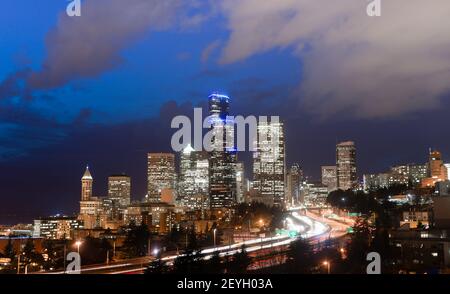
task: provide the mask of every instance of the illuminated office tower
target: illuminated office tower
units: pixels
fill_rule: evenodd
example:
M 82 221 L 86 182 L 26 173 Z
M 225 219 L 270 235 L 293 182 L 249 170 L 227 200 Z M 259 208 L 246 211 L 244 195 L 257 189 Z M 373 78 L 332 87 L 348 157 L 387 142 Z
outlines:
M 427 164 L 411 164 L 407 166 L 409 167 L 409 171 L 408 175 L 410 180 L 413 185 L 420 185 L 422 179 L 426 178 L 428 174 L 428 168 Z
M 81 197 L 81 201 L 88 201 L 92 198 L 92 194 L 93 180 L 92 176 L 89 170 L 89 168 L 87 165 L 85 172 L 82 177 L 81 182 L 82 182 Z
M 131 200 L 131 180 L 129 176 L 125 175 L 113 175 L 108 177 L 108 197 L 117 200 L 121 206 L 126 206 L 130 204 Z
M 241 203 L 245 202 L 244 196 L 245 190 L 245 183 L 244 166 L 244 162 L 237 162 L 235 163 L 236 181 L 236 202 Z
M 175 155 L 171 153 L 148 153 L 148 202 L 161 202 L 161 194 L 164 190 L 168 190 L 175 191 L 176 178 L 175 165 Z
M 299 203 L 301 199 L 300 198 L 300 189 L 303 178 L 303 172 L 299 164 L 293 164 L 289 169 L 286 174 L 286 202 L 293 206 Z
M 336 175 L 337 169 L 335 165 L 333 166 L 322 166 L 321 169 L 321 173 L 322 183 L 323 185 L 328 187 L 328 191 L 330 192 L 336 190 L 337 186 L 337 177 Z
M 230 98 L 225 95 L 214 93 L 209 96 L 209 109 L 212 131 L 214 135 L 211 142 L 213 149 L 210 153 L 210 179 L 209 183 L 210 207 L 214 209 L 231 208 L 236 202 L 236 174 L 235 170 L 236 156 L 236 152 L 234 146 L 234 123 L 227 118 L 229 109 Z
M 129 176 L 125 175 L 113 175 L 108 177 L 108 196 L 109 202 L 106 202 L 112 207 L 108 207 L 110 212 L 110 217 L 113 219 L 122 219 L 124 209 L 131 203 L 131 180 Z
M 447 168 L 447 172 L 448 180 L 450 180 L 450 164 L 445 164 L 443 165 Z
M 285 151 L 284 128 L 282 122 L 263 122 L 259 121 L 257 131 L 256 150 L 253 154 L 253 172 L 254 176 L 253 187 L 260 195 L 264 200 L 265 203 L 271 203 L 275 206 L 285 207 Z
M 423 179 L 422 182 L 422 187 L 432 187 L 438 182 L 444 181 L 448 179 L 448 172 L 447 168 L 444 164 L 441 153 L 438 151 L 431 151 L 431 149 L 429 153 L 428 170 L 428 178 Z
M 356 159 L 356 148 L 354 142 L 348 141 L 337 144 L 336 149 L 336 164 L 337 188 L 342 190 L 346 190 L 355 188 L 357 184 Z
M 431 151 L 429 155 L 429 176 L 433 178 L 439 178 L 443 180 L 447 179 L 447 169 L 444 164 L 443 162 L 441 153 L 438 151 Z
M 191 210 L 209 209 L 209 199 L 208 195 L 209 189 L 209 157 L 207 152 L 203 151 L 196 151 L 189 145 L 181 152 L 180 169 L 180 175 L 178 189 L 178 200 L 181 204 L 183 206 Z

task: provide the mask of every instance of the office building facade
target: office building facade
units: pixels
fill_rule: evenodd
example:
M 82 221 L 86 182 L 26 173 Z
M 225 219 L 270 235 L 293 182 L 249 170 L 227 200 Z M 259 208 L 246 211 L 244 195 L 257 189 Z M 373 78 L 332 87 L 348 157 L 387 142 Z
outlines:
M 268 203 L 273 202 L 273 206 L 285 207 L 285 179 L 286 175 L 285 160 L 285 150 L 284 127 L 282 122 L 260 122 L 258 123 L 256 143 L 256 150 L 253 154 L 253 171 L 254 179 L 252 188 L 259 192 L 261 197 L 268 198 L 266 202 Z
M 149 202 L 157 202 L 161 201 L 161 194 L 164 189 L 169 189 L 175 192 L 176 184 L 175 157 L 175 155 L 171 153 L 148 153 L 147 157 L 148 161 L 147 175 L 148 183 L 148 198 L 147 198 Z
M 357 185 L 357 180 L 356 157 L 356 150 L 355 143 L 351 141 L 348 141 L 337 144 L 336 149 L 336 167 L 337 187 L 338 189 L 345 190 L 354 189 Z

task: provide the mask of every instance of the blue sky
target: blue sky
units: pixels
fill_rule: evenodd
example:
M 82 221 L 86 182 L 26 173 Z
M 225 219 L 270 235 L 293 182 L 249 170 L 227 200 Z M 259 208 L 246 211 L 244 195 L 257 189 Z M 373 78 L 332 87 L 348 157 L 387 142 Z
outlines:
M 131 42 L 119 53 L 124 60 L 111 70 L 106 70 L 94 78 L 74 79 L 64 86 L 44 91 L 36 91 L 37 95 L 48 95 L 53 99 L 38 99 L 28 104 L 35 110 L 46 116 L 51 116 L 62 122 L 71 121 L 84 107 L 92 110 L 91 122 L 110 124 L 158 114 L 160 106 L 167 100 L 186 101 L 200 101 L 213 90 L 227 91 L 228 86 L 243 79 L 261 79 L 270 84 L 295 84 L 299 78 L 298 60 L 288 52 L 275 50 L 264 55 L 250 58 L 245 61 L 227 65 L 220 65 L 217 60 L 218 52 L 213 52 L 211 58 L 206 63 L 201 60 L 202 51 L 213 41 L 227 38 L 228 32 L 219 21 L 211 20 L 207 25 L 189 29 L 175 28 L 154 33 L 147 33 L 140 36 L 137 41 Z M 6 79 L 10 74 L 22 69 L 26 66 L 39 71 L 46 54 L 45 42 L 48 32 L 56 27 L 58 15 L 65 11 L 65 1 L 8 1 L 4 5 L 3 14 L 0 21 L 1 28 L 0 37 L 2 44 L 0 51 L 3 65 L 0 69 L 0 78 Z

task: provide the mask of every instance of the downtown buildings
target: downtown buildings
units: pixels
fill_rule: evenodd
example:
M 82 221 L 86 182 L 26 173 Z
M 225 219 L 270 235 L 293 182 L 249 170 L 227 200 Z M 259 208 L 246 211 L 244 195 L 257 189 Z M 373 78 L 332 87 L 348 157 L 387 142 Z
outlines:
M 286 176 L 286 205 L 293 206 L 299 203 L 303 202 L 301 190 L 303 182 L 303 171 L 299 164 L 295 163 L 287 170 Z
M 321 184 L 327 187 L 329 192 L 333 191 L 337 189 L 337 168 L 334 164 L 334 166 L 322 166 L 321 169 Z
M 431 149 L 429 153 L 428 170 L 428 177 L 423 179 L 421 183 L 422 187 L 433 187 L 436 183 L 446 181 L 448 180 L 448 172 L 447 168 L 444 164 L 441 152 L 437 151 L 431 151 Z
M 195 151 L 189 144 L 182 152 L 180 156 L 180 173 L 178 189 L 178 200 L 181 206 L 185 207 L 190 210 L 200 210 L 209 208 L 209 154 L 205 151 Z
M 163 193 L 175 193 L 176 181 L 175 156 L 173 153 L 147 153 L 147 163 L 148 161 L 147 170 L 147 175 L 148 185 L 147 190 L 148 192 L 147 197 L 149 202 L 160 202 Z
M 375 190 L 381 188 L 387 188 L 396 184 L 401 185 L 407 185 L 418 186 L 424 178 L 426 178 L 428 173 L 428 169 L 426 164 L 415 164 L 411 164 L 401 165 L 391 167 L 389 171 L 383 173 L 373 174 L 366 174 L 363 176 L 364 186 L 365 191 Z
M 256 150 L 253 154 L 253 187 L 258 193 L 264 203 L 272 206 L 285 207 L 286 203 L 285 187 L 286 183 L 285 145 L 284 134 L 284 126 L 282 122 L 276 121 L 265 122 L 259 121 L 257 129 Z
M 209 183 L 210 209 L 218 209 L 231 208 L 237 203 L 236 186 L 236 175 L 235 164 L 237 161 L 237 153 L 234 144 L 234 122 L 229 120 L 229 108 L 230 98 L 225 95 L 214 93 L 209 96 L 209 118 L 211 127 L 214 135 L 211 140 L 210 164 L 209 179 Z
M 336 150 L 336 170 L 337 188 L 343 190 L 347 190 L 356 188 L 357 184 L 356 158 L 356 150 L 355 143 L 351 141 L 337 143 Z
M 414 164 L 414 163 L 395 166 L 391 167 L 389 171 L 375 174 L 364 174 L 364 190 L 367 191 L 390 187 L 394 185 L 407 185 L 412 188 L 414 187 L 431 188 L 437 184 L 448 180 L 448 172 L 447 168 L 443 162 L 441 153 L 438 151 L 431 151 L 430 149 L 428 162 L 424 164 Z
M 72 233 L 74 230 L 83 229 L 83 222 L 75 217 L 63 216 L 57 215 L 55 216 L 47 217 L 34 220 L 33 233 L 33 237 L 37 238 L 41 237 L 47 239 L 55 239 L 53 240 L 62 239 L 72 239 Z

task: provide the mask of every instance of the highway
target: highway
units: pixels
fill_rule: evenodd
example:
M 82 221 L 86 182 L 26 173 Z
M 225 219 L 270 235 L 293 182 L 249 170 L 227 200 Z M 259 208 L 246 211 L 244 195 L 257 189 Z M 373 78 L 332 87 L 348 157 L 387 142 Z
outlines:
M 298 213 L 300 208 L 290 209 L 289 215 L 285 219 L 284 223 L 285 227 L 285 232 L 295 232 L 294 236 L 285 234 L 268 237 L 257 238 L 224 246 L 220 246 L 202 249 L 200 253 L 207 259 L 211 258 L 215 252 L 219 252 L 220 257 L 232 255 L 241 250 L 242 246 L 245 246 L 245 250 L 250 253 L 255 253 L 261 250 L 266 251 L 271 249 L 275 250 L 281 247 L 285 247 L 300 237 L 304 238 L 313 242 L 321 242 L 329 238 L 338 238 L 345 235 L 348 227 L 348 225 L 339 222 L 324 218 L 322 216 L 307 212 L 305 216 Z M 127 274 L 142 273 L 150 261 L 154 260 L 154 257 L 144 257 L 132 259 L 123 260 L 106 264 L 87 266 L 83 266 L 81 270 L 81 274 Z M 170 253 L 163 255 L 160 259 L 171 265 L 178 256 L 183 256 L 183 254 L 177 254 Z M 64 274 L 64 270 L 55 272 L 41 272 L 45 274 Z

